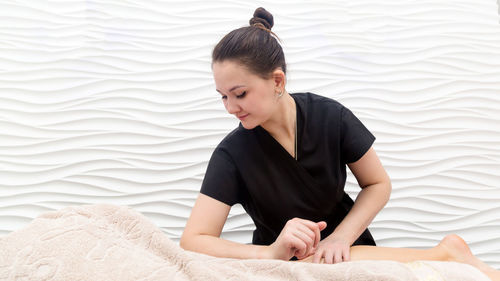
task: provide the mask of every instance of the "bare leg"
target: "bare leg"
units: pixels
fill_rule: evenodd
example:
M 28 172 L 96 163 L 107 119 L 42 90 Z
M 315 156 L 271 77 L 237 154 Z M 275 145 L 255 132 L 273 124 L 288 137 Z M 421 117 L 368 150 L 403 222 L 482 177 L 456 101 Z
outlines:
M 442 261 L 447 260 L 447 252 L 440 247 L 436 247 L 422 250 L 418 249 L 400 248 L 381 247 L 367 246 L 353 246 L 350 251 L 351 255 L 351 260 L 389 260 L 403 262 L 410 262 L 418 260 L 427 260 Z
M 448 235 L 436 246 L 432 248 L 423 250 L 403 248 L 375 247 L 376 246 L 354 246 L 350 248 L 351 260 L 389 260 L 403 262 L 410 262 L 420 260 L 449 261 L 459 262 L 469 264 L 474 266 L 490 277 L 494 281 L 500 281 L 500 271 L 494 269 L 478 259 L 473 255 L 465 241 L 457 235 Z M 312 262 L 312 256 L 311 256 L 300 261 L 308 262 Z
M 471 250 L 463 239 L 457 235 L 448 235 L 441 241 L 437 247 L 441 247 L 447 251 L 449 256 L 448 261 L 452 261 L 464 263 L 469 264 L 474 266 L 490 277 L 494 281 L 500 281 L 500 271 L 496 270 L 480 260 L 472 254 Z

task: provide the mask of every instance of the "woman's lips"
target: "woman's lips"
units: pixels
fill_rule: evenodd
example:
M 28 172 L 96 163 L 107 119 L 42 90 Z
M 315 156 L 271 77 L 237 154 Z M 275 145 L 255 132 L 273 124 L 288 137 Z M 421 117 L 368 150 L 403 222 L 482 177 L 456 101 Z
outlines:
M 244 115 L 238 116 L 238 119 L 243 120 L 250 114 L 246 114 Z

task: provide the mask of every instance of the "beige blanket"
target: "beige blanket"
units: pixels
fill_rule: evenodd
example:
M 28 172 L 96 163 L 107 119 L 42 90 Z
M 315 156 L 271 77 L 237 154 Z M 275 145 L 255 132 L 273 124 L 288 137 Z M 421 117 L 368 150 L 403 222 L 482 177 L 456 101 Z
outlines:
M 274 260 L 241 260 L 216 258 L 183 250 L 141 214 L 129 208 L 109 205 L 91 205 L 67 208 L 56 212 L 48 212 L 35 219 L 26 227 L 0 238 L 0 280 L 121 280 L 257 280 L 261 281 L 270 280 L 467 280 L 481 281 L 489 279 L 474 267 L 463 264 L 447 262 L 413 262 L 407 264 L 389 261 L 363 261 L 349 262 L 333 265 L 299 263 Z

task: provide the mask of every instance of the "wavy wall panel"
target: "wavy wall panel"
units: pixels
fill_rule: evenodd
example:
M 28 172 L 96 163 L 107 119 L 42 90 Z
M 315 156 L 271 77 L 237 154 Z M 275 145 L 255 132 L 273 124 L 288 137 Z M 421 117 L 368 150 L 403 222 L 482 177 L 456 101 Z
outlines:
M 149 217 L 175 241 L 179 238 L 200 186 L 208 160 L 215 146 L 237 123 L 224 109 L 214 88 L 210 68 L 210 50 L 222 36 L 232 29 L 245 25 L 256 5 L 239 1 L 49 1 L 3 1 L 0 11 L 0 214 L 0 235 L 20 228 L 42 212 L 76 204 L 111 203 L 132 206 Z M 371 228 L 380 245 L 418 248 L 434 246 L 446 233 L 454 232 L 464 236 L 478 257 L 500 269 L 500 30 L 497 2 L 493 0 L 371 1 L 256 1 L 275 14 L 275 31 L 282 39 L 289 66 L 289 92 L 310 91 L 337 99 L 354 111 L 377 136 L 375 147 L 393 182 L 393 195 L 386 208 L 375 218 Z M 250 241 L 253 224 L 238 205 L 233 209 L 224 230 L 224 237 L 246 243 Z M 359 191 L 351 175 L 346 188 L 353 197 Z

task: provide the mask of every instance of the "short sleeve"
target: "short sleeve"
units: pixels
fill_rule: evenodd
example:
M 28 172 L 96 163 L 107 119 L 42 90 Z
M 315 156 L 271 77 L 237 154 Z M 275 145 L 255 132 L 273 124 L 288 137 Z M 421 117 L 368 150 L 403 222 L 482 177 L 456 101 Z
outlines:
M 208 165 L 200 191 L 201 193 L 231 206 L 239 202 L 238 190 L 239 186 L 238 173 L 236 166 L 228 154 L 222 149 L 216 148 L 212 155 Z
M 342 106 L 341 119 L 342 119 L 341 126 L 341 143 L 342 157 L 346 164 L 355 162 L 361 158 L 369 149 L 372 145 L 375 140 L 375 137 L 363 124 L 348 108 Z

